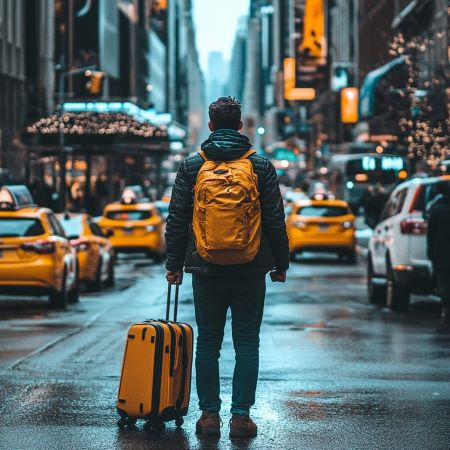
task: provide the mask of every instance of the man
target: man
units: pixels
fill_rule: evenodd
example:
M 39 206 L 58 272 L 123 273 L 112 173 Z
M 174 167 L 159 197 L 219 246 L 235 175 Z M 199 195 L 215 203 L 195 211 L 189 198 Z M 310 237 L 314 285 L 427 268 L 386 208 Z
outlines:
M 203 157 L 199 154 L 185 159 L 178 172 L 172 194 L 166 231 L 167 251 L 167 279 L 169 283 L 182 283 L 183 269 L 193 274 L 193 292 L 198 333 L 196 355 L 196 375 L 199 404 L 202 414 L 196 425 L 197 434 L 220 434 L 221 421 L 219 413 L 221 407 L 219 369 L 218 363 L 228 307 L 232 315 L 232 333 L 236 357 L 234 373 L 230 427 L 230 437 L 254 437 L 257 433 L 256 425 L 249 416 L 250 407 L 254 404 L 259 364 L 259 335 L 265 296 L 265 276 L 270 270 L 272 281 L 285 282 L 289 262 L 289 249 L 284 217 L 284 210 L 275 169 L 268 159 L 256 154 L 247 157 L 257 179 L 255 186 L 259 200 L 258 212 L 261 217 L 261 233 L 258 238 L 259 250 L 253 260 L 243 264 L 221 265 L 208 262 L 198 254 L 200 250 L 198 239 L 194 241 L 192 228 L 195 203 L 193 190 L 198 181 L 197 177 L 205 161 L 221 161 L 228 162 L 246 159 L 251 148 L 248 138 L 238 132 L 242 127 L 240 103 L 231 97 L 221 97 L 209 107 L 209 128 L 212 133 L 202 145 Z M 226 170 L 216 170 L 218 180 Z M 221 230 L 226 240 L 229 227 Z
M 356 209 L 357 213 L 361 206 L 364 210 L 365 223 L 371 228 L 375 228 L 377 220 L 374 216 L 373 211 L 373 206 L 374 190 L 373 186 L 369 185 L 365 190 L 359 200 Z
M 428 255 L 433 265 L 434 272 L 437 282 L 439 294 L 441 296 L 443 307 L 441 320 L 438 326 L 438 331 L 450 331 L 450 189 L 448 181 L 439 181 L 436 186 L 437 197 L 439 198 L 433 205 L 428 213 L 428 233 L 427 237 L 428 243 Z

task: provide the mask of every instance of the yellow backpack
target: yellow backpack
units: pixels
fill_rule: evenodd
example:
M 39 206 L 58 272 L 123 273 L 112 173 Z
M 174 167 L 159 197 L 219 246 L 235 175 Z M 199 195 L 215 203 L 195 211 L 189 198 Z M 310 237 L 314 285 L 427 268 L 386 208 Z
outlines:
M 203 151 L 199 153 L 205 161 L 198 174 L 194 192 L 193 231 L 195 237 L 197 251 L 203 259 L 214 264 L 225 265 L 242 264 L 252 261 L 256 256 L 260 248 L 261 230 L 261 216 L 257 176 L 254 172 L 252 164 L 248 157 L 256 152 L 250 149 L 240 159 L 231 161 L 214 161 L 207 158 Z

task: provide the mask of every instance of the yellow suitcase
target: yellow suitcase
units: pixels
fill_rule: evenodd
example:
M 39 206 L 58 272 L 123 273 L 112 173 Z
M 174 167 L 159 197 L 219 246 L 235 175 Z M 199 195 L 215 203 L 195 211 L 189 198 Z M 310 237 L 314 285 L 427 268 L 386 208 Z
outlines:
M 175 300 L 174 321 L 169 320 L 171 296 L 171 285 L 169 285 L 167 297 L 166 320 L 148 320 L 131 325 L 128 331 L 117 400 L 117 408 L 120 418 L 117 423 L 120 428 L 134 426 L 139 418 L 146 421 L 144 428 L 161 430 L 165 427 L 164 422 L 175 420 L 177 427 L 183 425 L 183 418 L 188 412 L 190 393 L 193 350 L 193 331 L 191 326 L 185 323 L 176 322 L 177 317 L 179 286 L 176 284 Z

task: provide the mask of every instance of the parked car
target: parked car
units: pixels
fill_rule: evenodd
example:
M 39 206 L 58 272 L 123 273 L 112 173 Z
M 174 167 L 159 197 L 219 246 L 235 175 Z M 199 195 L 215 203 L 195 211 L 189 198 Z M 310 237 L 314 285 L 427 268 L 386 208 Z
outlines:
M 293 206 L 288 209 L 287 222 L 291 258 L 303 251 L 315 251 L 336 252 L 341 260 L 345 259 L 352 263 L 356 262 L 355 218 L 346 202 L 339 200 L 330 200 L 326 199 L 320 200 L 309 199 L 295 201 Z
M 368 294 L 370 302 L 377 304 L 386 304 L 394 311 L 406 311 L 409 305 L 411 293 L 426 294 L 432 293 L 435 287 L 431 263 L 427 256 L 427 243 L 426 239 L 427 227 L 426 215 L 427 207 L 435 195 L 434 186 L 439 180 L 444 179 L 450 180 L 450 176 L 431 178 L 415 178 L 398 185 L 391 194 L 372 236 L 369 241 L 368 266 Z
M 78 275 L 79 281 L 85 282 L 89 291 L 93 292 L 101 290 L 103 284 L 111 287 L 114 283 L 114 251 L 111 243 L 108 238 L 112 235 L 112 230 L 106 230 L 104 233 L 99 226 L 92 219 L 88 214 L 66 214 L 57 215 L 72 245 L 76 251 L 78 267 Z
M 61 225 L 54 213 L 49 209 L 36 206 L 26 186 L 3 186 L 0 190 L 0 291 L 5 294 L 24 295 L 48 295 L 51 304 L 62 309 L 66 308 L 67 302 L 78 302 L 77 268 L 76 254 L 69 242 Z

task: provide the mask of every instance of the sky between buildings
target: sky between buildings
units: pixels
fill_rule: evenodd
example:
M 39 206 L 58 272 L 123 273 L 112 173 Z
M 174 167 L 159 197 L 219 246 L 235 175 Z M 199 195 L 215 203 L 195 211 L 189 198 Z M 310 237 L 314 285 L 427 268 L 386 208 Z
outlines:
M 207 75 L 208 59 L 209 52 L 218 51 L 223 52 L 225 60 L 229 60 L 238 22 L 239 17 L 248 14 L 249 6 L 249 0 L 193 0 L 193 14 L 196 27 L 196 33 L 197 45 L 200 56 L 200 61 L 203 72 Z

